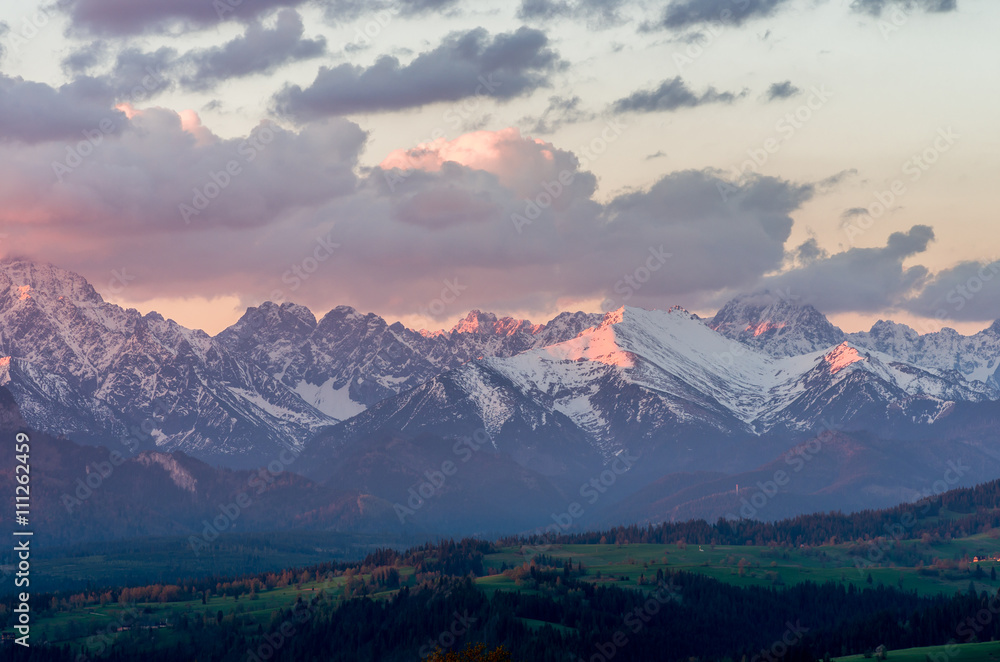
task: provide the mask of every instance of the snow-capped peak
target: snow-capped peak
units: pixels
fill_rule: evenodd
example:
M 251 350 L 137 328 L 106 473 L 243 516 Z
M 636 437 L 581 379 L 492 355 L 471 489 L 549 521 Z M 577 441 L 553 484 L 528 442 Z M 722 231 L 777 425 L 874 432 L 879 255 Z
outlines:
M 727 337 L 737 340 L 777 357 L 794 356 L 809 353 L 842 342 L 844 333 L 828 321 L 825 316 L 809 304 L 799 303 L 793 296 L 775 294 L 765 291 L 759 293 L 735 297 L 722 307 L 712 319 L 707 322 L 709 327 Z
M 845 341 L 833 349 L 824 356 L 824 359 L 828 365 L 831 374 L 835 374 L 850 365 L 857 362 L 867 360 L 859 352 L 858 350 L 850 345 Z

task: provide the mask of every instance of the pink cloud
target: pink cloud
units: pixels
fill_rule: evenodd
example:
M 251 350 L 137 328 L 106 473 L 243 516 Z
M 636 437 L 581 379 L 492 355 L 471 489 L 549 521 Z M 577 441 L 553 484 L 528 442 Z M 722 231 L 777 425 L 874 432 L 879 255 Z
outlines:
M 542 182 L 556 180 L 562 170 L 576 172 L 577 160 L 571 153 L 557 149 L 551 143 L 521 135 L 519 129 L 510 127 L 494 131 L 485 130 L 468 133 L 451 140 L 442 138 L 407 149 L 397 149 L 388 154 L 380 164 L 381 169 L 420 170 L 437 173 L 445 162 L 452 162 L 496 175 L 500 183 L 522 198 L 529 198 L 537 193 Z

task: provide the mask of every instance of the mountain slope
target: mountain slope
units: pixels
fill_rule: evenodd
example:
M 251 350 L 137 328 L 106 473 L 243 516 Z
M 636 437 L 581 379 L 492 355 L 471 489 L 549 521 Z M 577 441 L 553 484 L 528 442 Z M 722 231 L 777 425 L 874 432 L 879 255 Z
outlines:
M 726 303 L 708 323 L 709 327 L 726 337 L 735 340 L 776 357 L 786 357 L 809 353 L 838 344 L 844 339 L 845 335 L 812 306 L 797 304 L 790 295 L 783 296 L 766 291 L 761 293 L 739 296 Z

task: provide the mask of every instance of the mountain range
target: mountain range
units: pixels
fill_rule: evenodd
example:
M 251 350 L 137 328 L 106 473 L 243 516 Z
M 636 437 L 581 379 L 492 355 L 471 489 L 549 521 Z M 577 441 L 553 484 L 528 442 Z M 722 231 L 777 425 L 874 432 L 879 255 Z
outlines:
M 337 502 L 377 503 L 381 523 L 394 507 L 401 525 L 453 532 L 520 530 L 550 524 L 574 503 L 587 505 L 572 526 L 593 522 L 652 521 L 689 517 L 752 516 L 768 519 L 817 509 L 877 507 L 905 501 L 942 478 L 951 461 L 968 467 L 948 488 L 1000 477 L 1000 455 L 994 430 L 1000 406 L 1000 321 L 971 337 L 947 329 L 922 336 L 903 324 L 880 320 L 869 332 L 844 333 L 811 306 L 768 292 L 736 297 L 707 320 L 677 307 L 665 311 L 624 307 L 606 314 L 562 313 L 543 325 L 473 310 L 450 331 L 414 330 L 341 305 L 319 319 L 304 306 L 264 302 L 215 337 L 163 318 L 107 303 L 82 277 L 46 264 L 11 258 L 0 263 L 0 385 L 9 391 L 26 427 L 89 445 L 102 444 L 131 456 L 176 457 L 242 470 L 265 466 L 293 451 L 305 490 Z M 317 526 L 354 526 L 364 518 L 354 506 L 340 515 L 314 519 Z M 802 465 L 795 479 L 771 496 L 767 487 L 776 472 Z M 767 508 L 744 506 L 757 493 L 766 495 Z

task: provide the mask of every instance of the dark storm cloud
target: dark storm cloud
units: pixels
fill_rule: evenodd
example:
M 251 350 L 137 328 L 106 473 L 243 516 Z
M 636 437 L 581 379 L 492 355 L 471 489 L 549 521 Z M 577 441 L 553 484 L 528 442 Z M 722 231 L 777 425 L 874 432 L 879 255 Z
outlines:
M 790 80 L 771 84 L 765 94 L 766 101 L 772 101 L 790 98 L 801 93 L 801 89 L 792 84 Z
M 559 56 L 548 47 L 548 39 L 542 31 L 523 27 L 514 32 L 499 34 L 491 38 L 485 29 L 480 28 L 447 37 L 439 47 L 419 55 L 406 66 L 395 57 L 383 56 L 368 68 L 344 63 L 334 68 L 322 67 L 312 85 L 304 89 L 296 85 L 288 86 L 275 97 L 276 108 L 280 114 L 302 120 L 342 114 L 401 110 L 443 101 L 455 101 L 479 95 L 488 95 L 501 100 L 517 97 L 547 85 L 549 75 L 562 66 Z
M 749 20 L 773 15 L 779 7 L 786 4 L 789 0 L 672 0 L 665 10 L 658 24 L 659 27 L 670 29 L 683 29 L 707 23 L 719 23 L 738 26 Z
M 615 101 L 612 106 L 613 110 L 617 112 L 648 112 L 673 111 L 681 108 L 698 106 L 716 103 L 731 103 L 746 93 L 736 94 L 729 92 L 719 92 L 712 87 L 698 95 L 690 89 L 680 76 L 671 79 L 665 80 L 655 89 L 637 91 L 628 96 Z
M 186 88 L 198 90 L 210 89 L 222 80 L 241 77 L 253 74 L 268 73 L 287 63 L 313 58 L 326 53 L 326 40 L 321 36 L 315 39 L 305 39 L 303 20 L 296 10 L 289 9 L 279 11 L 274 28 L 265 27 L 257 20 L 248 25 L 244 34 L 218 47 L 190 52 L 182 58 L 182 63 L 193 68 L 193 72 L 181 78 L 181 82 Z
M 912 313 L 927 317 L 963 321 L 991 321 L 1000 318 L 1000 259 L 984 262 L 967 261 L 940 272 L 931 277 L 919 294 L 905 301 L 902 307 Z
M 89 80 L 82 80 L 55 88 L 43 83 L 27 81 L 19 77 L 10 77 L 0 74 L 0 140 L 30 143 L 83 138 L 83 132 L 97 130 L 102 121 L 111 123 L 116 131 L 127 122 L 123 113 L 112 108 L 112 98 L 106 87 Z
M 874 16 L 880 16 L 885 10 L 895 7 L 907 10 L 919 10 L 931 13 L 939 13 L 957 11 L 957 0 L 854 0 L 851 5 L 852 10 Z
M 928 270 L 921 265 L 904 268 L 903 263 L 907 258 L 925 251 L 934 237 L 933 231 L 929 226 L 915 225 L 907 232 L 896 232 L 889 236 L 886 246 L 879 248 L 853 248 L 825 257 L 820 257 L 801 266 L 762 280 L 757 288 L 781 289 L 790 288 L 803 294 L 803 300 L 828 313 L 847 312 L 875 312 L 898 305 L 906 296 L 923 285 L 928 275 Z

